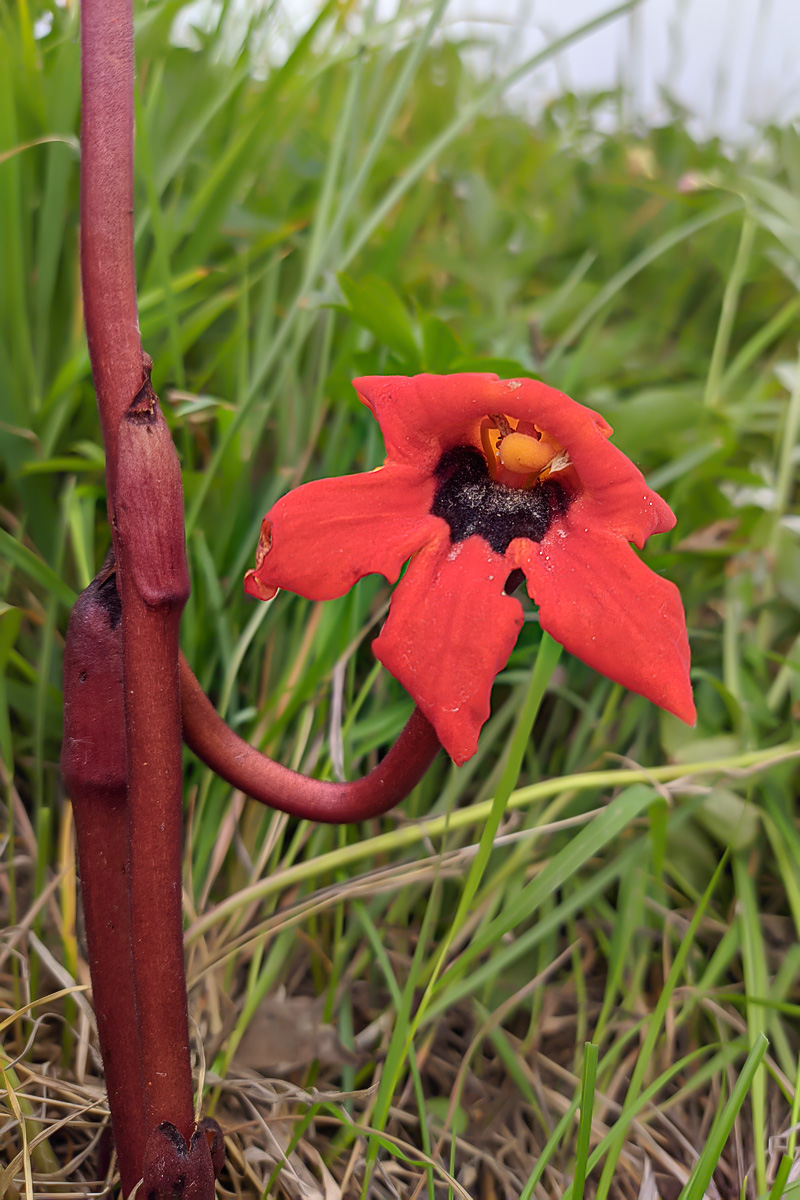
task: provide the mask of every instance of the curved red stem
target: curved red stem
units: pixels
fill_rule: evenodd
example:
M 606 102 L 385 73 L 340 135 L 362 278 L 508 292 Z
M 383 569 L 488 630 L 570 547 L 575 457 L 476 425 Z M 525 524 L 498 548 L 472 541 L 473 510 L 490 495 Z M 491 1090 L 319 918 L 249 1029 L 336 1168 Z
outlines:
M 381 815 L 405 798 L 426 772 L 441 747 L 432 726 L 416 708 L 400 736 L 384 758 L 368 775 L 351 782 L 338 783 L 311 779 L 275 762 L 252 747 L 234 732 L 216 712 L 182 654 L 180 658 L 181 699 L 184 740 L 199 758 L 216 773 L 253 799 L 294 816 L 324 823 L 351 823 Z

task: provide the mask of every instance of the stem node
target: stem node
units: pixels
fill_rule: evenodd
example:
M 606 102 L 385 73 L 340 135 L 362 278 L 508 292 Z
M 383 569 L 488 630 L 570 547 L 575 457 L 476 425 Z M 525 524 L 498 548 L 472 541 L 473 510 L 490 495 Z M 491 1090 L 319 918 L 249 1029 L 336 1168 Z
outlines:
M 122 570 L 128 572 L 138 594 L 150 609 L 181 612 L 189 594 L 189 576 L 186 562 L 183 517 L 183 498 L 180 466 L 170 432 L 148 379 L 123 417 L 119 425 L 116 510 L 117 532 Z

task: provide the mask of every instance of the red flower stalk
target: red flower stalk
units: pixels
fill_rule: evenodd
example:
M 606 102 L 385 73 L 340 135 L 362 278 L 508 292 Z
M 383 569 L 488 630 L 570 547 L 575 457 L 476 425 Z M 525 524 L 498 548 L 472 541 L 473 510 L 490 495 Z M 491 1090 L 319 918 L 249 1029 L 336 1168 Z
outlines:
M 138 325 L 133 246 L 133 0 L 82 0 L 81 264 L 86 330 L 105 446 L 109 515 L 115 551 L 76 605 L 65 644 L 63 772 L 74 806 L 84 900 L 89 961 L 123 1194 L 130 1195 L 140 1179 L 146 1200 L 212 1200 L 225 1155 L 222 1132 L 212 1117 L 195 1122 L 188 1030 L 181 901 L 182 768 L 178 638 L 181 612 L 188 593 L 180 467 L 170 434 L 150 382 L 151 361 L 142 349 Z M 308 779 L 282 767 L 245 745 L 217 715 L 184 663 L 186 738 L 214 769 L 265 802 L 314 820 L 356 820 L 385 811 L 414 788 L 440 747 L 425 717 L 417 711 L 384 761 L 364 779 L 337 785 Z
M 205 764 L 221 777 L 255 800 L 302 819 L 327 823 L 348 823 L 371 819 L 388 811 L 406 797 L 420 781 L 441 748 L 435 731 L 418 709 L 413 712 L 406 726 L 383 760 L 366 776 L 347 782 L 322 781 L 307 777 L 274 761 L 248 744 L 225 723 L 206 696 L 182 654 L 180 660 L 180 682 L 184 740 Z
M 318 601 L 342 596 L 362 575 L 378 573 L 395 583 L 406 561 L 410 563 L 393 596 L 388 619 L 373 646 L 376 656 L 409 692 L 454 761 L 460 765 L 475 752 L 480 729 L 489 715 L 491 684 L 508 659 L 523 622 L 522 604 L 510 594 L 524 576 L 543 628 L 585 663 L 692 724 L 695 719 L 684 612 L 677 588 L 644 565 L 629 543 L 641 548 L 650 535 L 672 529 L 676 520 L 668 505 L 646 484 L 638 468 L 608 440 L 613 430 L 599 414 L 542 383 L 528 379 L 500 380 L 492 374 L 459 374 L 447 376 L 371 377 L 355 380 L 355 388 L 382 428 L 387 453 L 384 466 L 368 473 L 312 482 L 284 496 L 264 518 L 254 569 L 246 573 L 245 589 L 256 598 L 271 599 L 280 587 Z
M 222 1137 L 215 1121 L 195 1123 L 185 984 L 181 896 L 182 770 L 178 637 L 181 611 L 188 592 L 180 469 L 170 434 L 149 381 L 150 359 L 143 354 L 138 327 L 133 245 L 133 0 L 83 0 L 82 13 L 81 267 L 87 336 L 106 452 L 108 501 L 117 573 L 111 563 L 84 595 L 69 626 L 65 656 L 65 710 L 64 774 L 74 799 L 92 979 L 98 1010 L 98 1027 L 124 1191 L 127 1195 L 143 1175 L 143 1193 L 152 1200 L 211 1200 L 215 1171 L 221 1168 Z

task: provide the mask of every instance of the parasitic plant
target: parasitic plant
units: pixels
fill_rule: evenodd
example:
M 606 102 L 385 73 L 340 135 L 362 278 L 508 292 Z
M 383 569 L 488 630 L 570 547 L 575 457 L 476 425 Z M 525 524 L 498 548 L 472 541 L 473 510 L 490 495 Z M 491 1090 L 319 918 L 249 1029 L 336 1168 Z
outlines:
M 319 782 L 292 771 L 251 748 L 220 719 L 179 650 L 180 617 L 189 592 L 181 475 L 173 440 L 150 382 L 151 363 L 140 342 L 133 249 L 133 0 L 82 0 L 81 263 L 86 329 L 106 456 L 107 503 L 112 545 L 106 564 L 72 610 L 65 653 L 63 774 L 74 807 L 92 986 L 123 1192 L 129 1196 L 141 1178 L 146 1199 L 210 1200 L 225 1157 L 221 1130 L 211 1118 L 196 1120 L 189 1047 L 181 898 L 182 740 L 219 775 L 257 800 L 296 816 L 324 822 L 354 822 L 385 812 L 411 792 L 443 745 L 457 764 L 474 754 L 493 681 L 511 653 L 523 616 L 513 592 L 525 576 L 544 628 L 586 662 L 691 722 L 694 716 L 684 615 L 676 588 L 645 568 L 629 545 L 672 527 L 672 512 L 608 438 L 611 430 L 599 415 L 537 382 L 475 375 L 359 379 L 356 388 L 381 425 L 387 448 L 386 466 L 370 474 L 308 484 L 280 500 L 265 520 L 247 591 L 269 599 L 280 586 L 317 600 L 341 595 L 363 574 L 378 571 L 394 582 L 410 558 L 375 652 L 419 705 L 395 745 L 367 777 L 350 783 Z
M 113 546 L 104 568 L 81 596 L 71 616 L 65 650 L 63 775 L 74 806 L 92 985 L 123 1191 L 128 1196 L 142 1176 L 145 1196 L 210 1200 L 225 1154 L 219 1126 L 208 1118 L 195 1123 L 189 1044 L 181 911 L 182 737 L 223 776 L 273 806 L 317 820 L 352 821 L 387 811 L 414 787 L 440 749 L 430 723 L 416 711 L 393 751 L 366 779 L 350 784 L 324 784 L 289 771 L 243 744 L 217 716 L 178 650 L 180 619 L 189 592 L 180 468 L 172 439 L 150 381 L 151 361 L 143 350 L 139 331 L 133 248 L 134 51 L 132 0 L 84 0 L 81 13 L 82 59 L 81 262 L 86 331 L 106 455 L 107 505 Z

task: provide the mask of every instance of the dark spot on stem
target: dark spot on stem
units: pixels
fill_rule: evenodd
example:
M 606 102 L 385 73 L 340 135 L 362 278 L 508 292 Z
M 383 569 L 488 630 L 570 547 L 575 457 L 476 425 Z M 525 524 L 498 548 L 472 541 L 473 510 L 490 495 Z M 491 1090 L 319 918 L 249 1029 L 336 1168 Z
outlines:
M 96 595 L 98 600 L 106 612 L 111 630 L 116 629 L 120 623 L 122 614 L 121 600 L 116 585 L 116 572 L 108 576 L 97 586 Z
M 135 418 L 146 423 L 155 420 L 157 416 L 158 399 L 153 388 L 148 373 L 142 386 L 132 401 L 126 414 L 129 419 Z
M 183 1136 L 173 1122 L 165 1120 L 158 1124 L 157 1130 L 170 1140 L 175 1148 L 184 1155 L 186 1154 L 186 1142 Z

